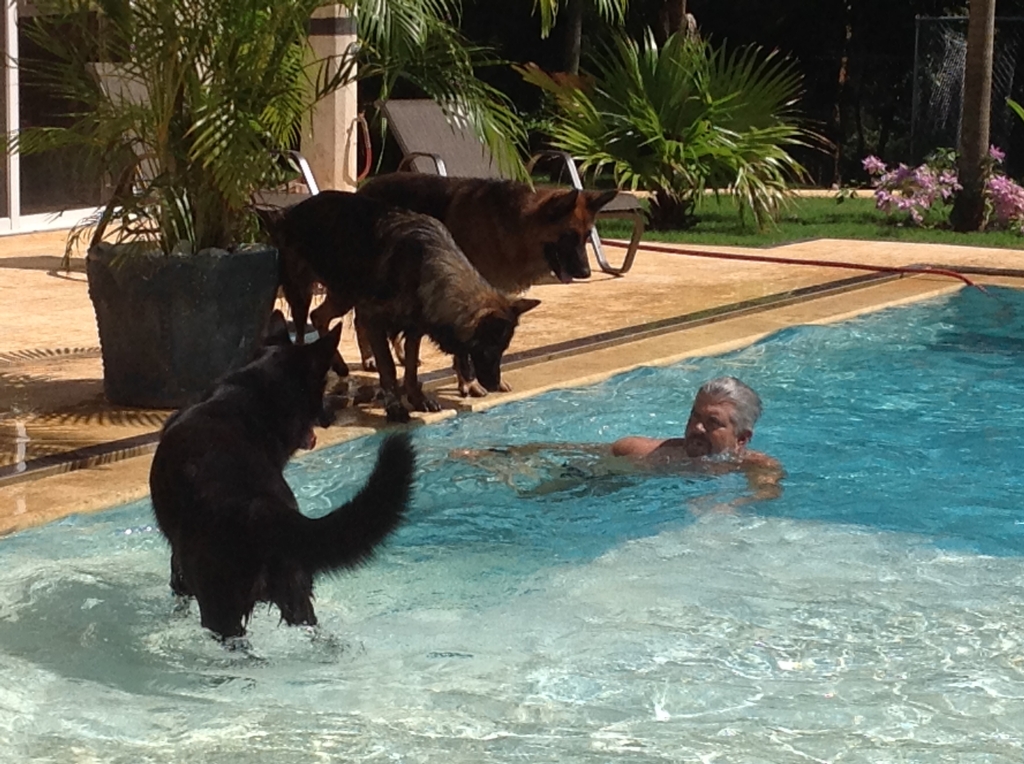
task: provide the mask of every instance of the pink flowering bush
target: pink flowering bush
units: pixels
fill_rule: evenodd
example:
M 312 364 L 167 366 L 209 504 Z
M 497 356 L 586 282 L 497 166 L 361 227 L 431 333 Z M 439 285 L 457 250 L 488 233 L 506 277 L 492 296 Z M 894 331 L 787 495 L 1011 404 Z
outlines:
M 987 178 L 985 185 L 986 209 L 989 224 L 994 223 L 998 226 L 1024 234 L 1024 188 L 1007 176 L 1000 174 Z
M 957 179 L 955 151 L 939 150 L 928 157 L 925 163 L 913 169 L 903 163 L 890 170 L 878 157 L 868 156 L 862 162 L 864 169 L 872 178 L 876 207 L 891 216 L 902 216 L 904 220 L 918 226 L 934 226 L 948 223 L 949 210 L 955 193 L 962 188 Z M 1001 227 L 1024 234 L 1024 189 L 999 169 L 1006 156 L 1001 150 L 992 145 L 985 166 L 985 181 L 986 227 Z
M 862 163 L 864 168 L 872 178 L 877 208 L 890 216 L 899 215 L 919 226 L 932 226 L 945 222 L 948 218 L 948 207 L 954 195 L 961 187 L 946 155 L 933 155 L 923 164 L 913 169 L 902 163 L 890 170 L 877 156 L 867 156 Z

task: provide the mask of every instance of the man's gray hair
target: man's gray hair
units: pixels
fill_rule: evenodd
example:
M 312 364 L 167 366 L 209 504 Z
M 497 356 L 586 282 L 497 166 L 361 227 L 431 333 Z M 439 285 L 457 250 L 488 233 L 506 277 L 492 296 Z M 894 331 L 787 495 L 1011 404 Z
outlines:
M 761 399 L 755 391 L 737 378 L 730 376 L 723 376 L 705 382 L 699 389 L 697 394 L 718 400 L 727 400 L 733 404 L 735 411 L 732 423 L 738 432 L 746 431 L 753 432 L 754 427 L 762 412 L 762 406 Z

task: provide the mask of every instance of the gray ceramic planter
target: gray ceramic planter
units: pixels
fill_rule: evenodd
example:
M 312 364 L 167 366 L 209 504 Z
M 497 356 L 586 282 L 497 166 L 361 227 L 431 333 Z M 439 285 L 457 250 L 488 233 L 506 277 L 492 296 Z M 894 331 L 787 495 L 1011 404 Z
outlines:
M 88 290 L 96 312 L 104 370 L 104 391 L 109 402 L 121 405 L 154 408 L 175 408 L 197 401 L 220 376 L 249 362 L 258 347 L 275 299 L 279 279 L 276 249 L 257 244 L 232 253 L 214 249 L 187 256 L 165 256 L 156 252 L 139 253 L 137 246 L 100 243 L 90 248 L 87 258 Z

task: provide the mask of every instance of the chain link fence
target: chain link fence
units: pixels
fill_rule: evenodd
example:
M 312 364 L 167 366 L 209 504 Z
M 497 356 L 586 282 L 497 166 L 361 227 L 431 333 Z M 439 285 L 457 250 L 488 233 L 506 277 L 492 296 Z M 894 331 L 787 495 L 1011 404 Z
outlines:
M 916 20 L 911 129 L 911 151 L 914 161 L 919 161 L 937 148 L 956 148 L 959 140 L 966 54 L 967 17 L 955 16 L 927 17 L 918 16 Z M 1024 104 L 1024 17 L 996 17 L 995 29 L 990 126 L 990 142 L 1007 152 L 1007 169 L 1016 174 L 1024 170 L 1024 126 L 1005 104 L 1008 97 Z

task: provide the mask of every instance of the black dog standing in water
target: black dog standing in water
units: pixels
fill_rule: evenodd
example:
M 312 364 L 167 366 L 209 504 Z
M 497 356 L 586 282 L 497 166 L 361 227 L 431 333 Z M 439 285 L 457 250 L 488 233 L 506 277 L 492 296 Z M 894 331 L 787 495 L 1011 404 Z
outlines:
M 151 469 L 150 486 L 157 523 L 171 545 L 171 588 L 180 595 L 197 597 L 203 625 L 223 638 L 241 636 L 257 602 L 274 602 L 289 625 L 318 623 L 311 603 L 313 579 L 317 573 L 356 565 L 370 558 L 375 548 L 401 523 L 410 499 L 415 457 L 407 435 L 392 436 L 383 442 L 373 474 L 356 497 L 322 518 L 310 519 L 300 513 L 296 499 L 281 473 L 290 456 L 300 447 L 311 448 L 315 440 L 312 427 L 321 418 L 326 377 L 340 338 L 340 326 L 311 345 L 292 345 L 283 316 L 275 311 L 265 347 L 255 361 L 224 378 L 206 399 L 173 415 L 165 424 Z

